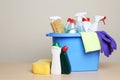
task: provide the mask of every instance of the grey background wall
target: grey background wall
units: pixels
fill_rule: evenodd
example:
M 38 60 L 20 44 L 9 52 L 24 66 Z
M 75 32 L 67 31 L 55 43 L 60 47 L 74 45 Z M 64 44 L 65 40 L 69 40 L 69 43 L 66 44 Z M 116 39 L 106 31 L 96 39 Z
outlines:
M 45 37 L 46 33 L 52 32 L 52 30 L 50 24 L 49 25 L 50 22 L 48 17 L 57 15 L 62 17 L 62 20 L 65 25 L 65 23 L 67 18 L 69 17 L 73 17 L 73 15 L 77 12 L 84 11 L 88 12 L 88 17 L 90 17 L 93 21 L 93 16 L 96 15 L 106 15 L 107 17 L 106 23 L 105 27 L 104 25 L 100 23 L 99 30 L 104 30 L 110 34 L 116 41 L 118 45 L 118 49 L 108 58 L 101 54 L 100 58 L 100 62 L 107 62 L 105 61 L 112 62 L 120 62 L 120 51 L 119 47 L 120 43 L 120 33 L 119 35 L 120 30 L 119 26 L 120 12 L 120 7 L 119 5 L 120 1 L 118 0 L 70 0 L 0 0 L 0 62 L 32 62 L 39 59 L 44 58 L 51 58 L 51 49 L 50 51 L 51 43 L 51 38 Z

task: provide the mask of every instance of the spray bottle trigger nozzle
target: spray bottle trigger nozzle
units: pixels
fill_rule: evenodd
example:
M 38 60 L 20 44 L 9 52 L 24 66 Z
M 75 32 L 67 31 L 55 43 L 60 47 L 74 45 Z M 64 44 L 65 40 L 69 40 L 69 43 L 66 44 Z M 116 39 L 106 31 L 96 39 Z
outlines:
M 105 21 L 106 17 L 105 15 L 103 19 L 100 20 L 103 22 L 104 26 L 105 25 Z

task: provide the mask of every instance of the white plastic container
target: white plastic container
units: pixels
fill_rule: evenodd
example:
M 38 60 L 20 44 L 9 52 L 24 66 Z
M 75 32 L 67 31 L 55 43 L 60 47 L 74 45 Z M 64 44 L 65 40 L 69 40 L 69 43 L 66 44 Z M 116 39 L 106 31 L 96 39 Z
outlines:
M 56 46 L 52 46 L 51 50 L 52 52 L 52 61 L 51 70 L 51 74 L 61 74 L 61 67 L 60 58 L 61 48 Z

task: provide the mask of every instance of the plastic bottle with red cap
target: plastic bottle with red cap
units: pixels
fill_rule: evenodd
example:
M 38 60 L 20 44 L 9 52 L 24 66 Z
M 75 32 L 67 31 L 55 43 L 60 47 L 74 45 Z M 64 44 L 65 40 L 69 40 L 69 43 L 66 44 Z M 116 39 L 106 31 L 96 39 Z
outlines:
M 98 23 L 101 21 L 103 21 L 104 26 L 105 24 L 105 22 L 106 16 L 102 16 L 96 15 L 95 18 L 95 22 L 89 27 L 88 31 L 94 32 L 98 30 Z
M 75 20 L 72 18 L 68 18 L 65 28 L 65 32 L 68 33 L 77 33 L 77 30 L 75 24 Z
M 70 24 L 70 22 L 71 18 L 69 18 L 68 17 L 67 22 L 64 28 L 64 31 L 67 32 L 68 27 Z
M 79 12 L 74 15 L 76 22 L 77 31 L 80 32 L 85 32 L 82 21 L 82 18 L 86 18 L 85 14 L 86 16 L 87 14 L 87 12 Z
M 60 56 L 61 64 L 61 70 L 62 74 L 70 74 L 71 70 L 71 68 L 68 56 L 67 57 L 67 52 L 68 48 L 69 47 L 66 46 L 62 47 Z
M 91 26 L 90 19 L 91 18 L 82 18 L 83 28 L 84 26 L 85 32 L 88 32 L 89 27 Z

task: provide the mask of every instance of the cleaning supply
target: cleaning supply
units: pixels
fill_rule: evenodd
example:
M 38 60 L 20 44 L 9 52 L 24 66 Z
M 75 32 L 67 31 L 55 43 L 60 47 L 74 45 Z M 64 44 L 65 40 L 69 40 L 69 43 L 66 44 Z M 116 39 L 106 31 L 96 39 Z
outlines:
M 71 70 L 70 64 L 69 61 L 67 54 L 68 47 L 67 46 L 63 46 L 65 47 L 62 47 L 60 56 L 61 64 L 61 70 L 62 74 L 70 74 Z
M 65 27 L 66 34 L 67 33 L 77 33 L 77 29 L 75 25 L 75 20 L 71 18 L 68 18 L 67 23 Z
M 57 32 L 56 28 L 53 23 L 55 20 L 60 19 L 61 21 L 61 17 L 57 16 L 51 16 L 50 18 L 49 16 L 50 22 L 50 23 L 54 32 Z
M 117 45 L 114 39 L 104 31 L 96 31 L 97 34 L 99 38 L 101 45 L 101 53 L 104 53 L 105 56 L 109 57 L 112 53 L 114 50 L 115 49 L 117 49 Z
M 64 28 L 65 33 L 67 33 L 68 27 L 70 24 L 70 22 L 71 18 L 69 18 L 68 17 L 67 22 Z
M 51 60 L 49 59 L 41 59 L 33 63 L 32 64 L 32 72 L 35 74 L 46 74 L 44 75 L 50 74 L 50 70 L 51 70 L 50 66 L 51 64 Z
M 64 27 L 62 25 L 61 21 L 61 17 L 57 16 L 54 16 L 50 17 L 51 22 L 50 23 L 54 32 L 59 33 L 64 33 Z
M 61 74 L 61 68 L 60 57 L 61 49 L 59 43 L 53 43 L 51 50 L 52 52 L 52 61 L 51 70 L 51 74 Z
M 68 32 L 70 24 L 70 22 L 72 19 L 73 18 L 69 18 L 68 17 L 67 22 L 64 28 L 66 34 Z
M 91 26 L 90 19 L 91 18 L 82 18 L 83 28 L 84 26 L 85 32 L 88 32 L 89 27 Z
M 58 42 L 62 47 L 66 45 L 68 47 L 67 54 L 70 64 L 71 70 L 71 72 L 86 71 L 94 71 L 98 70 L 99 58 L 99 56 L 100 50 L 91 52 L 87 54 L 85 52 L 84 47 L 80 33 L 71 34 L 67 33 L 62 34 L 54 33 L 50 33 L 46 34 L 47 37 L 51 37 L 52 38 L 51 40 L 53 43 Z M 88 38 L 87 40 L 89 40 Z
M 105 23 L 106 16 L 97 16 L 99 15 L 95 16 L 95 22 L 89 27 L 88 31 L 93 31 L 94 32 L 98 30 L 98 23 L 101 21 L 103 21 L 104 25 Z
M 95 32 L 81 32 L 80 35 L 81 33 L 82 40 L 85 50 L 86 53 L 94 51 L 100 50 L 101 48 L 98 36 L 97 35 Z
M 83 26 L 82 19 L 83 18 L 87 18 L 84 16 L 88 13 L 86 12 L 79 12 L 75 14 L 76 21 L 76 25 L 78 32 L 84 32 L 85 31 Z

